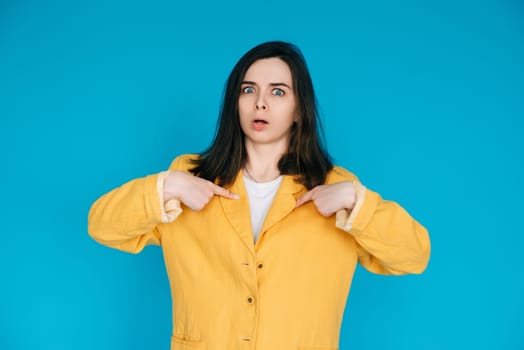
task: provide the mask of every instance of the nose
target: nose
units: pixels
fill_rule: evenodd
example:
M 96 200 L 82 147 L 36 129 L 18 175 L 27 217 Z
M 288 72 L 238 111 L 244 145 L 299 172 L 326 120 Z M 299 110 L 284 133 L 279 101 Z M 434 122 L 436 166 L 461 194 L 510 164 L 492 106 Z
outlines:
M 265 110 L 267 109 L 267 105 L 262 96 L 259 96 L 259 97 L 256 102 L 255 108 L 257 109 L 255 110 Z

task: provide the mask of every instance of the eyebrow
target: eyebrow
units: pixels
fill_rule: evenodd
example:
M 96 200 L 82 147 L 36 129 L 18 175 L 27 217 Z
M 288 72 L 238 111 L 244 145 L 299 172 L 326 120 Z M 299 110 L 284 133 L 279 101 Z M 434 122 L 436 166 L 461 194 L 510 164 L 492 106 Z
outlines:
M 284 86 L 291 90 L 293 89 L 288 85 L 288 84 L 280 82 L 275 82 L 277 83 L 271 83 L 268 85 L 273 86 Z M 257 85 L 256 82 L 250 81 L 243 81 L 242 80 L 241 85 Z

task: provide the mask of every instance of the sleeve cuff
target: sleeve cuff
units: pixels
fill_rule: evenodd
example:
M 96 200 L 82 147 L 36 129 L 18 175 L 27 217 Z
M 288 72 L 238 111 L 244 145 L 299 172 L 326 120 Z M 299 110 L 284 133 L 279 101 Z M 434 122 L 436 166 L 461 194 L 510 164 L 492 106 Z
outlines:
M 355 189 L 355 193 L 356 197 L 355 204 L 353 208 L 350 212 L 346 209 L 339 210 L 336 214 L 336 227 L 341 229 L 347 232 L 349 232 L 353 226 L 354 221 L 358 214 L 365 200 L 366 191 L 366 187 L 357 181 L 353 181 Z
M 162 219 L 162 223 L 169 223 L 175 220 L 182 212 L 181 204 L 178 199 L 172 199 L 164 203 L 164 183 L 166 178 L 170 171 L 164 171 L 159 174 L 157 182 L 157 189 L 160 200 L 160 204 Z

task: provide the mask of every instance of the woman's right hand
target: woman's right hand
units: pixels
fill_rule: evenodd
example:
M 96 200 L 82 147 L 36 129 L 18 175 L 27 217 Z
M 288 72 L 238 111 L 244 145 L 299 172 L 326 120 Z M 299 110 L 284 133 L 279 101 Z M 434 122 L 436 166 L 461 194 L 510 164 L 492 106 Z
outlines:
M 179 200 L 188 207 L 196 211 L 202 210 L 208 203 L 212 197 L 216 195 L 231 199 L 239 199 L 238 195 L 232 193 L 228 190 L 215 184 L 212 182 L 190 174 L 180 171 L 173 171 L 169 173 L 164 182 L 164 201 L 168 201 L 171 199 L 175 198 Z

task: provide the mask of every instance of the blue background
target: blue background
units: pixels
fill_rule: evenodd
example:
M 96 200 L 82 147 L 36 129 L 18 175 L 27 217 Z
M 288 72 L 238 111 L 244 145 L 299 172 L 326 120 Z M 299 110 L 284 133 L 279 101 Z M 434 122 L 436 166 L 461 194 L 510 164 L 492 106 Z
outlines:
M 87 212 L 95 198 L 130 179 L 164 170 L 177 154 L 202 151 L 212 139 L 225 80 L 241 54 L 260 42 L 277 39 L 292 41 L 301 47 L 310 67 L 321 108 L 330 151 L 337 163 L 354 171 L 367 186 L 400 203 L 431 232 L 432 254 L 429 267 L 422 276 L 382 277 L 358 268 L 343 320 L 340 349 L 524 349 L 523 315 L 524 309 L 522 204 L 524 88 L 524 4 L 520 1 L 389 1 L 308 3 L 300 1 L 231 2 L 165 2 L 93 1 L 4 1 L 0 3 L 0 131 L 2 202 L 2 241 L 0 251 L 0 349 L 168 349 L 171 324 L 170 295 L 160 248 L 151 246 L 138 255 L 124 254 L 97 244 L 87 236 Z

